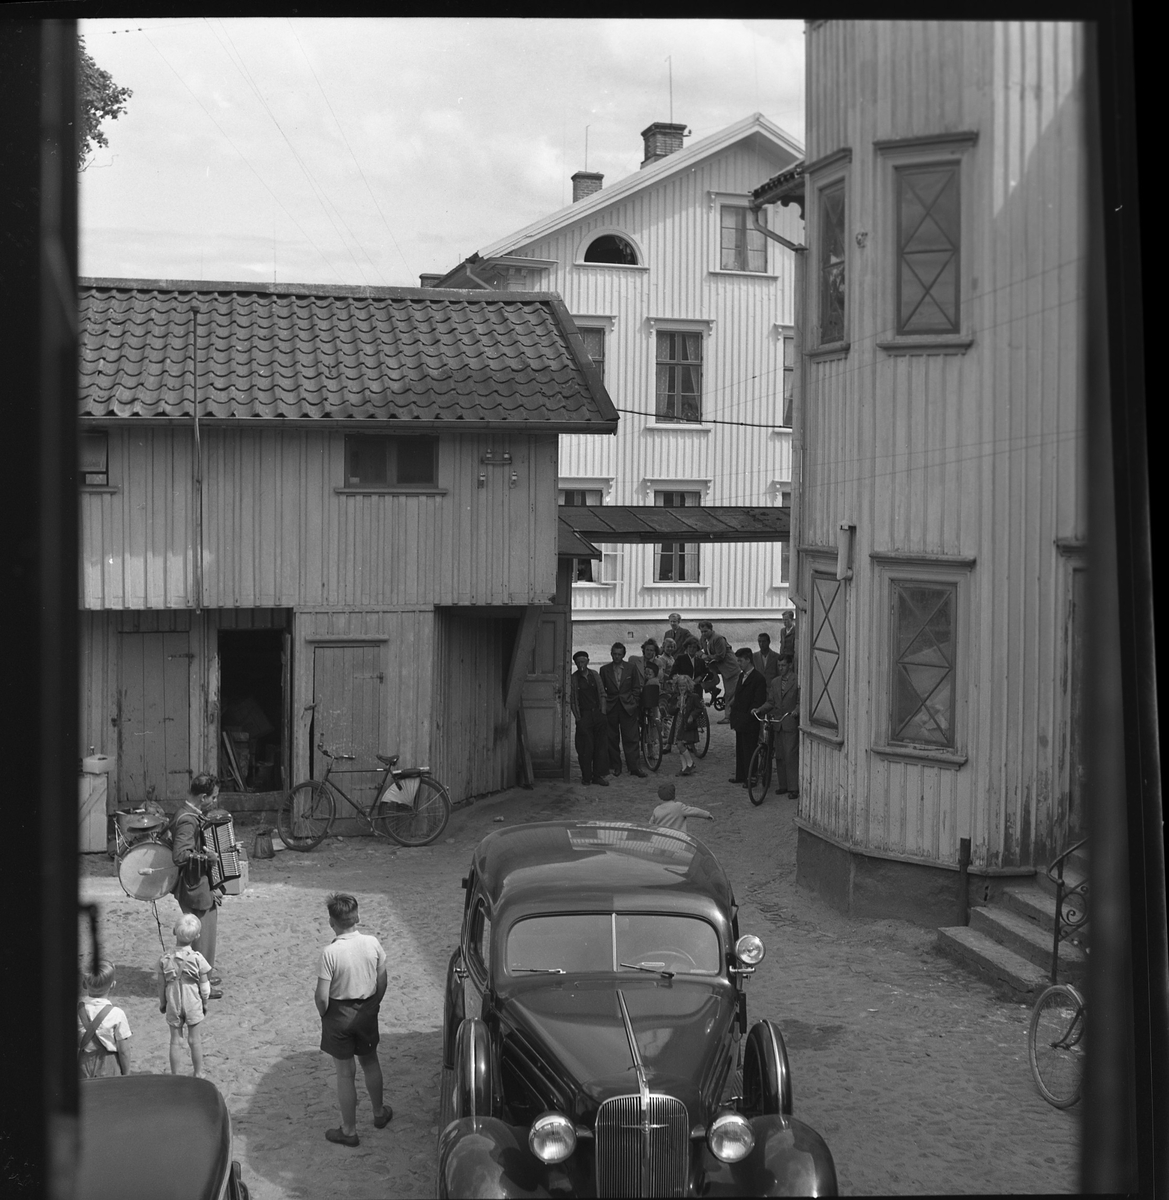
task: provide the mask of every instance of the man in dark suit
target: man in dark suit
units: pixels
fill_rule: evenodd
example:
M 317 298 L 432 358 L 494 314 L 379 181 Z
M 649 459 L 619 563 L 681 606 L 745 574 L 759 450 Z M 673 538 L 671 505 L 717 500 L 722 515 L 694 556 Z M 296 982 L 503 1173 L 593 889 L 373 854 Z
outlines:
M 669 627 L 658 644 L 664 647 L 666 637 L 672 639 L 675 646 L 675 653 L 683 653 L 686 641 L 694 635 L 682 624 L 681 614 L 675 612 L 668 615 Z
M 573 655 L 575 670 L 570 678 L 570 707 L 575 720 L 575 746 L 584 785 L 608 786 L 607 774 L 609 766 L 608 726 L 604 690 L 597 672 L 588 669 L 589 657 L 586 652 L 580 651 Z
M 600 678 L 604 690 L 607 709 L 610 767 L 615 776 L 621 774 L 621 751 L 623 746 L 626 764 L 631 775 L 643 778 L 647 775 L 641 768 L 638 744 L 638 717 L 644 680 L 636 665 L 625 662 L 626 647 L 620 642 L 615 642 L 611 648 L 612 662 L 601 667 Z
M 745 785 L 748 775 L 750 760 L 758 740 L 759 724 L 752 711 L 765 701 L 767 694 L 767 685 L 763 676 L 754 666 L 752 652 L 749 647 L 739 648 L 736 653 L 740 674 L 730 702 L 729 722 L 736 735 L 736 773 L 727 781 Z
M 780 655 L 771 649 L 770 635 L 765 632 L 758 635 L 759 652 L 753 655 L 754 667 L 763 675 L 768 686 L 779 673 Z
M 777 795 L 786 791 L 793 799 L 799 796 L 799 688 L 791 656 L 785 653 L 780 656 L 780 674 L 769 684 L 766 702 L 756 711 L 759 715 L 770 714 L 777 723 L 773 744 L 776 769 L 775 786 Z

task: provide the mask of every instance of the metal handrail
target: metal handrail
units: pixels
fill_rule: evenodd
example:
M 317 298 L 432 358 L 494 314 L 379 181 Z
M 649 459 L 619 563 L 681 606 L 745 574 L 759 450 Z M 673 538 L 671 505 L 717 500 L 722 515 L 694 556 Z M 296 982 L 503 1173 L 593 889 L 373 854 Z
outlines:
M 1057 983 L 1060 942 L 1071 937 L 1086 925 L 1088 913 L 1088 878 L 1070 888 L 1066 886 L 1064 878 L 1064 863 L 1067 858 L 1087 843 L 1086 837 L 1070 847 L 1049 864 L 1046 873 L 1048 878 L 1056 884 L 1056 908 L 1054 925 L 1051 978 L 1052 984 Z

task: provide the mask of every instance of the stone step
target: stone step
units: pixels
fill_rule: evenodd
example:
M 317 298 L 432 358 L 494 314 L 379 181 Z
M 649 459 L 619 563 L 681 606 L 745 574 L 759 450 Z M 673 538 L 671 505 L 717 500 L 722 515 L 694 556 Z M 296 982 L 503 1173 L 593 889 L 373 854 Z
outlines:
M 1054 929 L 1055 909 L 1055 898 L 1034 882 L 1024 885 L 1010 886 L 1004 889 L 1001 900 L 1002 906 L 1023 917 L 1050 936 Z
M 970 927 L 1026 959 L 1045 972 L 1050 972 L 1053 931 L 1040 928 L 1026 917 L 1002 905 L 993 905 L 972 908 L 970 914 Z M 1086 957 L 1082 948 L 1064 940 L 1059 947 L 1059 979 L 1075 983 L 1081 982 L 1086 974 Z
M 1048 973 L 1026 959 L 996 942 L 985 934 L 966 926 L 937 929 L 937 950 L 971 970 L 1020 1003 L 1031 1003 L 1049 982 Z

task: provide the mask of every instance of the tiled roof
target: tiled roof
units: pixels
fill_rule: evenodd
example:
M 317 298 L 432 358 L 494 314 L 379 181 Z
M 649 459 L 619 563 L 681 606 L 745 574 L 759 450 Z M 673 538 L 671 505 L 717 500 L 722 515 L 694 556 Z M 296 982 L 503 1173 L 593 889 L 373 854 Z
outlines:
M 770 203 L 782 195 L 802 191 L 805 162 L 802 160 L 770 179 L 752 191 L 752 198 L 758 203 Z
M 545 293 L 459 292 L 406 288 L 359 288 L 102 279 L 80 281 L 80 414 L 98 418 L 174 418 L 194 416 L 197 399 L 199 419 L 382 419 L 482 426 L 517 421 L 568 431 L 611 432 L 618 417 L 559 298 Z

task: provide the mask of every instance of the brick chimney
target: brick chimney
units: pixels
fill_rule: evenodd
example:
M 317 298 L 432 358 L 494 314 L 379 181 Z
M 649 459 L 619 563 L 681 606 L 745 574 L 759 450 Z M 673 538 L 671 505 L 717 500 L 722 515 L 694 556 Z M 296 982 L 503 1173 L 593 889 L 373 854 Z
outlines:
M 595 172 L 579 171 L 572 175 L 573 194 L 572 199 L 574 203 L 596 193 L 602 188 L 603 174 Z
M 420 276 L 420 286 L 424 288 L 432 288 L 438 285 L 439 281 L 443 279 L 444 275 L 440 273 L 422 273 Z
M 687 125 L 662 122 L 655 122 L 642 131 L 641 135 L 644 139 L 645 157 L 640 165 L 642 168 L 670 155 L 683 149 L 683 139 L 687 131 Z

